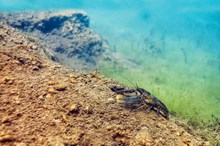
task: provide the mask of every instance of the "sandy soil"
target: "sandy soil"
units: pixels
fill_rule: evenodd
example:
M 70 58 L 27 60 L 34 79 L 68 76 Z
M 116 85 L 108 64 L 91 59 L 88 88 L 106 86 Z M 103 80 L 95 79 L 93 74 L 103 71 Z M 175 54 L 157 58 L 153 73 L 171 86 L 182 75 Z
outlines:
M 87 145 L 180 145 L 210 145 L 198 136 L 190 134 L 182 127 L 175 124 L 172 120 L 168 120 L 158 115 L 153 111 L 147 113 L 145 110 L 132 111 L 128 109 L 122 108 L 119 104 L 115 102 L 115 95 L 108 87 L 113 84 L 119 84 L 115 81 L 104 77 L 97 72 L 93 72 L 87 74 L 74 71 L 52 62 L 43 54 L 36 50 L 40 50 L 33 40 L 31 40 L 7 26 L 1 24 L 0 27 L 0 117 L 0 145 L 15 145 L 19 146 L 36 145 L 53 145 L 57 146 Z

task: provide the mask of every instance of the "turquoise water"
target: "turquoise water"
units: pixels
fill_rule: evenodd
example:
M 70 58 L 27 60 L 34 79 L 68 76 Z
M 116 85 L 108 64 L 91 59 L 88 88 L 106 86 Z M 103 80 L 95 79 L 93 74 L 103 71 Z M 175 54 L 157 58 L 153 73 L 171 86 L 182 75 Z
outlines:
M 0 10 L 48 10 L 55 9 L 82 9 L 86 11 L 91 18 L 91 27 L 97 32 L 101 34 L 103 38 L 107 40 L 111 51 L 123 54 L 132 61 L 139 67 L 124 68 L 119 64 L 114 65 L 108 64 L 101 69 L 106 75 L 117 79 L 122 82 L 129 84 L 118 75 L 122 74 L 127 77 L 132 81 L 144 87 L 155 95 L 165 103 L 171 111 L 176 112 L 184 117 L 202 120 L 210 120 L 212 114 L 220 118 L 220 25 L 220 0 L 188 0 L 184 1 L 146 0 L 131 1 L 125 0 L 111 0 L 107 1 L 101 0 L 65 0 L 59 1 L 49 0 L 46 2 L 42 0 L 0 0 Z

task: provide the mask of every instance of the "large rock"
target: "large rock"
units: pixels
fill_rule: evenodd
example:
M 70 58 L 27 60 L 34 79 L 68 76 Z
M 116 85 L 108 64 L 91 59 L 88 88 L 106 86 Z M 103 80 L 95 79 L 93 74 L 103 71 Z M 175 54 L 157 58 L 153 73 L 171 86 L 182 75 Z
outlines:
M 77 69 L 83 70 L 83 67 L 86 66 L 96 65 L 97 60 L 96 59 L 101 56 L 105 51 L 106 47 L 105 43 L 99 35 L 89 28 L 90 20 L 89 16 L 83 11 L 67 10 L 63 11 L 48 11 L 34 12 L 30 11 L 20 12 L 0 12 L 0 21 L 3 21 L 13 27 L 21 30 L 30 34 L 34 37 L 40 39 L 38 40 L 52 50 L 53 55 L 52 59 L 61 63 Z

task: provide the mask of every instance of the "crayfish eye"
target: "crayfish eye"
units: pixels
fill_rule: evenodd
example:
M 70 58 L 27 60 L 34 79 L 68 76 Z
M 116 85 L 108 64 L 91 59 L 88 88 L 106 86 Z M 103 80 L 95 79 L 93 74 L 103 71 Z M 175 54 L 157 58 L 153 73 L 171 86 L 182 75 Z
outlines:
M 144 89 L 140 88 L 137 88 L 137 91 L 142 93 L 143 91 L 144 93 Z

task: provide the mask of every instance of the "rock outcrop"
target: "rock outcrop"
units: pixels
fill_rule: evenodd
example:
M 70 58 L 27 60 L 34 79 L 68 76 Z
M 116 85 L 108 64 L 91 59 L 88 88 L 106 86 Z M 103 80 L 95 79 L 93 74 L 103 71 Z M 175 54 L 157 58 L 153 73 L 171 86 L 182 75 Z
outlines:
M 50 55 L 52 60 L 57 61 L 61 63 L 71 67 L 75 69 L 84 70 L 88 69 L 88 67 L 96 65 L 98 58 L 102 56 L 106 48 L 106 44 L 103 40 L 99 35 L 89 28 L 90 22 L 90 18 L 84 11 L 66 10 L 64 11 L 54 11 L 34 12 L 30 11 L 20 12 L 0 12 L 0 21 L 3 21 L 9 25 L 22 31 L 27 33 L 33 37 L 38 39 L 40 43 L 46 45 L 46 47 L 50 49 Z

